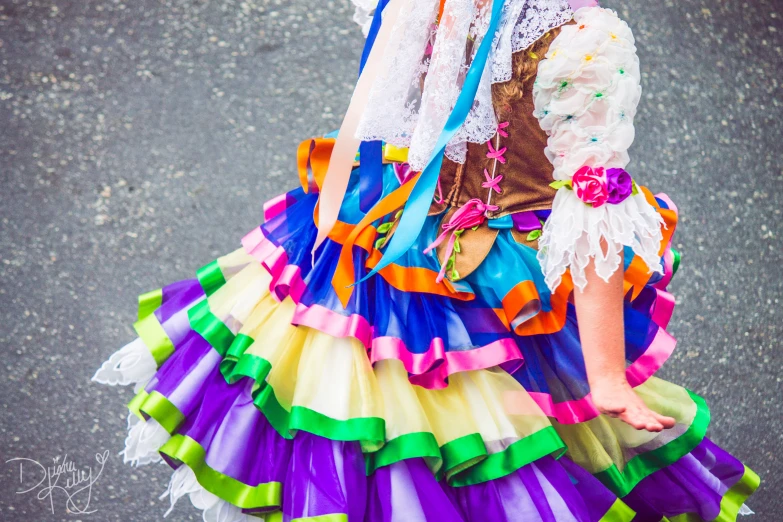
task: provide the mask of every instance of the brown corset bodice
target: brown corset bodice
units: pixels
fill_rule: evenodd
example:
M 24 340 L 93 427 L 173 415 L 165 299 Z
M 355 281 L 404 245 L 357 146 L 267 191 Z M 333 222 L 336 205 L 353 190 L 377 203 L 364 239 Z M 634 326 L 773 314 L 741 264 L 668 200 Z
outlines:
M 493 98 L 496 114 L 508 114 L 502 121 L 510 123 L 503 130 L 508 136 L 498 133 L 490 140 L 494 150 L 504 149 L 505 164 L 488 157 L 490 150 L 488 144 L 468 144 L 465 164 L 459 164 L 445 158 L 440 174 L 440 190 L 444 201 L 430 205 L 430 215 L 443 214 L 442 221 L 447 222 L 457 209 L 475 198 L 487 203 L 490 189 L 482 185 L 486 183 L 485 168 L 491 176 L 495 167 L 495 176 L 502 175 L 503 179 L 497 184 L 501 191 L 492 193 L 490 202 L 499 208 L 486 214 L 491 220 L 520 212 L 551 209 L 556 190 L 551 187 L 553 166 L 544 153 L 548 137 L 534 115 L 533 90 L 536 74 L 526 74 L 524 78 L 518 76 L 509 81 L 517 83 L 511 87 L 521 89 L 521 94 L 508 99 L 508 107 L 498 107 L 498 103 L 506 103 L 503 96 Z M 463 278 L 478 267 L 491 249 L 499 230 L 485 221 L 481 226 L 464 232 L 460 239 L 462 246 L 461 254 L 456 256 L 455 268 Z M 546 52 L 549 44 L 559 32 L 559 28 L 545 35 L 527 50 L 515 55 L 515 60 L 530 60 L 525 66 L 535 67 Z M 537 240 L 512 228 L 511 235 L 519 243 L 537 249 Z M 441 264 L 446 262 L 446 241 L 436 249 Z
M 498 185 L 502 192 L 492 194 L 491 203 L 500 208 L 489 214 L 490 219 L 524 211 L 550 209 L 556 191 L 551 187 L 553 167 L 544 152 L 547 142 L 547 135 L 540 127 L 538 120 L 534 115 L 533 90 L 535 75 L 527 79 L 513 78 L 510 82 L 518 82 L 523 95 L 510 103 L 510 111 L 502 111 L 496 106 L 496 113 L 506 112 L 509 125 L 504 130 L 509 134 L 508 138 L 496 134 L 491 141 L 493 148 L 499 141 L 499 147 L 507 149 L 504 155 L 506 164 L 496 164 L 496 175 L 502 175 L 503 179 Z M 486 202 L 489 190 L 481 185 L 486 182 L 484 169 L 492 172 L 494 160 L 487 157 L 489 149 L 487 144 L 475 144 L 469 143 L 467 149 L 466 163 L 458 164 L 445 157 L 439 179 L 444 202 L 432 204 L 430 214 L 437 214 L 449 207 L 459 207 L 475 197 Z M 550 41 L 560 30 L 556 29 L 543 37 Z M 534 60 L 524 50 L 518 58 L 524 60 Z

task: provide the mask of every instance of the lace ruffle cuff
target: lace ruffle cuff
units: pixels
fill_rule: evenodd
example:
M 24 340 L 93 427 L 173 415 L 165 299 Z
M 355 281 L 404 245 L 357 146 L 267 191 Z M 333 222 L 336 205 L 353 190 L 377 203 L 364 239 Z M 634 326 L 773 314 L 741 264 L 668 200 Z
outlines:
M 659 253 L 663 236 L 661 227 L 665 226 L 662 218 L 648 202 L 628 173 L 624 169 L 583 166 L 570 179 L 553 182 L 552 186 L 558 189 L 553 203 L 552 214 L 546 222 L 539 244 L 538 258 L 543 270 L 548 287 L 554 291 L 560 285 L 564 272 L 569 268 L 574 285 L 583 291 L 587 283 L 585 270 L 591 259 L 594 259 L 596 273 L 606 282 L 621 265 L 623 247 L 630 247 L 636 256 L 641 257 L 652 272 L 664 273 Z

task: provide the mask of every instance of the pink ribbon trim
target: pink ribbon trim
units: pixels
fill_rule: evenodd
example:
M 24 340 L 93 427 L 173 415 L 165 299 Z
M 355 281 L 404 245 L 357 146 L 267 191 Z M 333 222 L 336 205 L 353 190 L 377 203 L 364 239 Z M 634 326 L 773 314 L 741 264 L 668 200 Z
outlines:
M 284 212 L 289 206 L 289 198 L 287 194 L 283 194 L 266 202 L 263 206 L 264 220 L 268 221 Z
M 645 353 L 627 368 L 626 375 L 629 383 L 632 387 L 636 387 L 644 383 L 658 371 L 675 350 L 676 340 L 661 328 Z M 555 403 L 550 394 L 538 392 L 529 392 L 529 394 L 545 414 L 563 424 L 575 424 L 585 422 L 599 416 L 601 414 L 594 405 L 590 394 L 580 399 Z M 513 413 L 513 401 L 509 401 L 508 406 Z
M 676 301 L 673 295 L 667 291 L 656 289 L 657 297 L 655 302 L 652 307 L 651 316 L 652 321 L 662 328 L 667 328 L 673 313 L 676 303 Z
M 340 338 L 352 337 L 357 339 L 366 347 L 372 344 L 372 328 L 365 318 L 357 314 L 346 316 L 340 314 L 320 305 L 314 305 L 308 306 L 302 303 L 298 303 L 290 324 L 310 327 L 332 336 Z
M 278 301 L 282 301 L 289 296 L 297 303 L 301 300 L 301 297 L 306 289 L 306 285 L 301 277 L 301 270 L 297 265 L 289 264 L 287 254 L 283 248 L 275 245 L 265 238 L 260 228 L 256 228 L 245 236 L 241 241 L 247 253 L 257 259 L 272 277 L 269 287 L 270 291 Z
M 626 369 L 626 376 L 629 383 L 633 388 L 644 383 L 658 371 L 669 358 L 673 352 L 677 343 L 676 339 L 662 328 L 660 328 L 647 350 L 633 363 Z
M 487 142 L 488 151 L 486 155 L 487 159 L 493 159 L 498 161 L 502 164 L 506 164 L 506 159 L 504 155 L 507 150 L 507 147 L 503 147 L 499 149 L 494 148 L 491 141 Z
M 491 176 L 487 169 L 484 169 L 484 173 L 486 182 L 482 183 L 482 187 L 486 189 L 490 189 L 490 191 L 494 191 L 499 194 L 502 194 L 502 190 L 499 186 L 499 182 L 503 180 L 503 175 L 499 175 L 493 178 Z
M 523 362 L 523 357 L 515 341 L 510 338 L 500 339 L 482 347 L 458 351 L 447 351 L 442 338 L 433 338 L 428 350 L 423 353 L 413 353 L 408 350 L 402 340 L 394 337 L 379 337 L 373 339 L 370 354 L 370 360 L 372 364 L 382 360 L 395 359 L 401 361 L 410 375 L 409 379 L 411 383 L 429 389 L 442 389 L 447 387 L 447 379 L 449 375 L 460 372 L 486 369 L 513 361 L 518 361 L 517 369 Z

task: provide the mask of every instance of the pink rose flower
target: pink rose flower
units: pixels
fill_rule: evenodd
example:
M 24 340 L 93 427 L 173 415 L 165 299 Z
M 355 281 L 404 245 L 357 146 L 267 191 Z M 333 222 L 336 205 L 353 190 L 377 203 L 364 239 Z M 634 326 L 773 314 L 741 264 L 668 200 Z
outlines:
M 572 186 L 578 198 L 585 203 L 597 208 L 606 203 L 609 197 L 605 169 L 602 167 L 593 168 L 588 166 L 583 166 L 572 176 Z

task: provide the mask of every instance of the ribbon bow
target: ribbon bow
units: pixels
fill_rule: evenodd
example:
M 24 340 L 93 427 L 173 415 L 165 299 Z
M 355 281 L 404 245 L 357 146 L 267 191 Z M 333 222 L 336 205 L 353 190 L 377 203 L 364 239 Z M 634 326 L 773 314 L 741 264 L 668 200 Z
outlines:
M 439 246 L 448 236 L 449 238 L 444 259 L 447 260 L 451 257 L 459 232 L 466 229 L 475 227 L 483 223 L 486 219 L 485 212 L 497 210 L 497 206 L 484 204 L 481 200 L 475 198 L 470 200 L 453 214 L 447 223 L 442 224 L 443 232 L 422 252 L 426 254 Z M 444 260 L 435 282 L 439 283 L 444 279 L 447 264 Z

